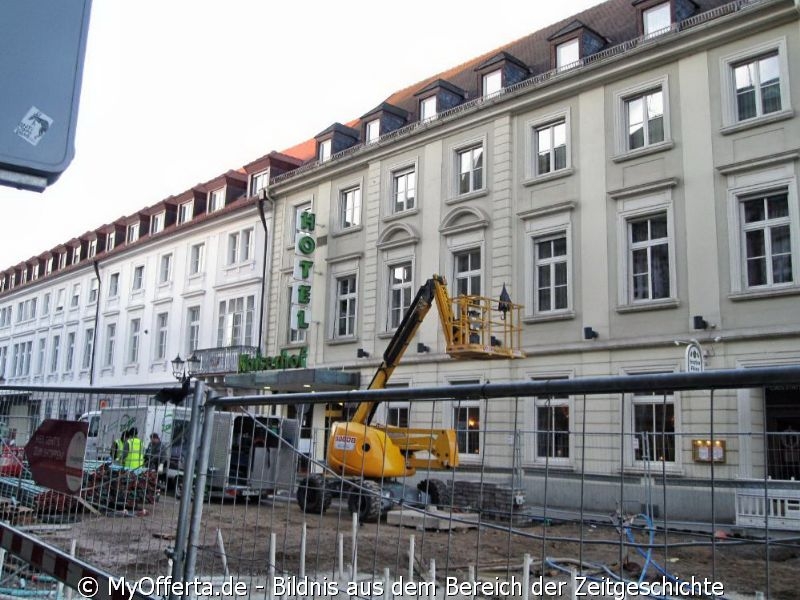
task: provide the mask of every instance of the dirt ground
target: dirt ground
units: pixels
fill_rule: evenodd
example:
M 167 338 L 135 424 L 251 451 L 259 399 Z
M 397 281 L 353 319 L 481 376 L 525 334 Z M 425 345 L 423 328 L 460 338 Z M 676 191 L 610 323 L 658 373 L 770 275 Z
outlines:
M 414 536 L 417 577 L 426 577 L 431 559 L 435 559 L 437 580 L 450 576 L 466 582 L 470 565 L 477 565 L 478 578 L 521 576 L 524 554 L 530 554 L 535 568 L 530 577 L 567 578 L 556 566 L 541 563 L 542 557 L 555 558 L 562 567 L 576 566 L 583 559 L 585 574 L 599 572 L 593 565 L 601 564 L 618 574 L 621 557 L 626 578 L 637 580 L 646 560 L 634 547 L 621 548 L 619 531 L 609 524 L 538 523 L 511 531 L 503 523 L 488 523 L 486 527 L 448 532 L 392 526 L 384 522 L 361 525 L 358 534 L 358 572 L 381 575 L 387 567 L 394 578 L 408 575 L 409 537 Z M 351 519 L 345 506 L 335 502 L 324 516 L 303 514 L 294 502 L 282 501 L 245 504 L 206 504 L 198 537 L 197 574 L 222 575 L 224 571 L 217 530 L 222 536 L 229 572 L 235 576 L 267 576 L 270 533 L 276 533 L 276 572 L 299 573 L 302 523 L 307 523 L 306 572 L 334 577 L 337 569 L 338 533 L 344 534 L 344 565 L 351 563 Z M 107 516 L 87 515 L 66 528 L 36 534 L 65 549 L 76 538 L 78 556 L 115 574 L 131 577 L 169 573 L 169 564 L 165 550 L 173 545 L 178 504 L 171 496 L 165 496 L 143 516 Z M 708 533 L 670 532 L 666 537 L 656 533 L 651 559 L 679 578 L 704 577 L 724 583 L 725 591 L 747 594 L 766 590 L 767 567 L 765 546 L 762 541 L 731 536 L 716 540 L 712 549 Z M 794 600 L 800 596 L 795 579 L 800 567 L 800 545 L 795 537 L 783 543 L 771 543 L 769 561 L 770 599 Z M 655 567 L 649 566 L 645 579 L 654 580 L 662 577 Z M 647 543 L 646 533 L 638 532 L 636 542 Z

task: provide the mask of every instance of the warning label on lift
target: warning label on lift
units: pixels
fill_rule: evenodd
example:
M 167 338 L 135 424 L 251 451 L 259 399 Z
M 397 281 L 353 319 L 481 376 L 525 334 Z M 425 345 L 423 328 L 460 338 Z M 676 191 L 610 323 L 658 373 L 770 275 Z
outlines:
M 356 445 L 356 436 L 337 434 L 334 438 L 334 448 L 338 450 L 346 450 L 344 451 L 354 450 Z

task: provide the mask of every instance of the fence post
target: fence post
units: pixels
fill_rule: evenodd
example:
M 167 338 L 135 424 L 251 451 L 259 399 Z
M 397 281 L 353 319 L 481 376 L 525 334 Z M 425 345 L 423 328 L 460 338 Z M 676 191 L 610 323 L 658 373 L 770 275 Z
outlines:
M 191 492 L 195 470 L 197 444 L 199 436 L 200 410 L 202 399 L 205 394 L 205 383 L 196 380 L 192 397 L 188 444 L 183 466 L 182 497 L 180 499 L 171 574 L 173 581 L 182 581 L 186 559 L 188 517 L 190 508 Z M 176 598 L 172 594 L 170 598 Z
M 207 402 L 202 407 L 203 419 L 202 433 L 200 437 L 200 452 L 197 462 L 197 475 L 194 483 L 192 508 L 184 573 L 184 581 L 192 581 L 195 576 L 195 566 L 197 555 L 197 545 L 201 524 L 211 445 L 213 429 L 215 406 Z

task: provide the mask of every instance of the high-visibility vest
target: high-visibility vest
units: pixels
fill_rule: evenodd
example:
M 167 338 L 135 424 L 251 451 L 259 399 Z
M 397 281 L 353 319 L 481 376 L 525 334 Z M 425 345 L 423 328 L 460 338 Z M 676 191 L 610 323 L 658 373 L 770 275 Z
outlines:
M 124 441 L 121 439 L 119 439 L 114 442 L 114 447 L 115 451 L 113 455 L 114 462 L 121 463 L 124 449 Z
M 122 465 L 124 467 L 128 469 L 137 469 L 143 465 L 142 444 L 141 440 L 136 437 L 132 437 L 127 440 L 128 448 L 128 452 Z

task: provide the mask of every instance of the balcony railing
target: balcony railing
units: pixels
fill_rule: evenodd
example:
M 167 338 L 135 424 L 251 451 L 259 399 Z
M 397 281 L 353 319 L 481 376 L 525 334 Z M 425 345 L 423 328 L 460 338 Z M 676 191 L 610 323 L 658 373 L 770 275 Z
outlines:
M 258 349 L 254 346 L 232 346 L 216 348 L 200 349 L 195 350 L 194 355 L 200 359 L 200 366 L 194 374 L 199 376 L 223 374 L 237 373 L 239 357 L 242 353 L 255 358 Z

